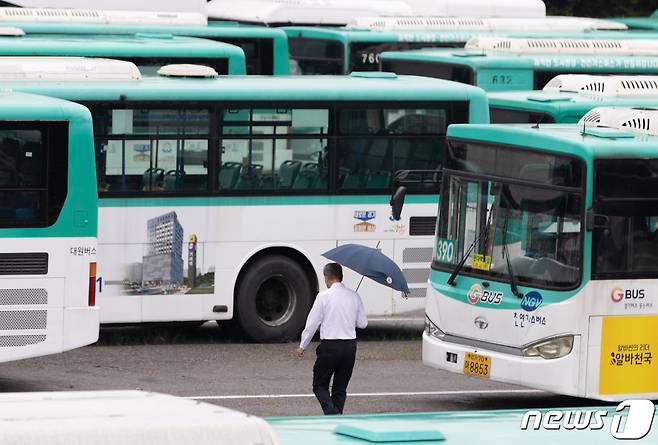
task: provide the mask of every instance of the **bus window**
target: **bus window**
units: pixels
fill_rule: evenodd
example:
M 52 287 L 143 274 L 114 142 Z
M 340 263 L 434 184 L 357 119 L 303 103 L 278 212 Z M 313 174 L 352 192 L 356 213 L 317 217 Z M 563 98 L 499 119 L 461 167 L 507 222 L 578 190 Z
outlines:
M 555 123 L 555 119 L 550 114 L 544 113 L 532 112 L 524 110 L 516 110 L 503 108 L 491 107 L 490 110 L 490 115 L 491 123 L 529 123 L 533 124 L 542 123 Z
M 493 150 L 482 147 L 482 151 L 472 150 L 478 158 L 494 160 L 494 164 L 463 164 L 458 153 L 452 152 L 448 158 L 450 173 L 446 172 L 444 190 L 441 202 L 441 214 L 446 216 L 439 218 L 438 238 L 443 247 L 436 250 L 435 267 L 452 270 L 475 239 L 479 240 L 465 264 L 465 273 L 497 279 L 506 279 L 511 271 L 505 256 L 510 255 L 512 270 L 518 282 L 535 287 L 556 288 L 570 288 L 578 284 L 580 276 L 582 237 L 581 225 L 583 201 L 582 193 L 565 188 L 558 190 L 553 186 L 565 182 L 560 171 L 565 164 L 578 168 L 571 159 L 553 156 L 544 163 L 534 163 L 535 153 L 513 153 L 502 147 Z M 487 175 L 502 178 L 508 170 L 525 184 L 486 179 Z M 472 174 L 464 176 L 455 171 L 458 166 Z M 445 246 L 452 246 L 450 256 Z
M 105 191 L 135 191 L 150 192 L 203 191 L 207 190 L 207 176 L 209 128 L 209 109 L 170 109 L 148 108 L 146 109 L 104 109 L 95 111 L 95 130 L 100 171 L 98 173 L 99 189 Z
M 0 126 L 0 227 L 48 227 L 56 221 L 63 206 L 67 194 L 68 170 L 68 124 L 60 123 L 3 122 Z M 56 148 L 58 156 L 48 156 Z
M 222 156 L 219 177 L 219 189 L 254 190 L 287 190 L 326 189 L 328 185 L 328 168 L 327 147 L 328 119 L 329 113 L 327 109 L 229 109 L 224 112 L 222 132 Z
M 447 122 L 462 122 L 469 115 L 463 106 L 448 107 L 440 109 L 342 109 L 339 113 L 339 183 L 341 188 L 351 190 L 374 189 L 390 189 L 392 178 L 396 171 L 409 169 L 422 170 L 432 170 L 438 168 L 442 158 Z
M 594 211 L 604 223 L 601 227 L 595 227 L 593 233 L 593 279 L 606 279 L 609 275 L 618 278 L 655 278 L 658 274 L 658 228 L 656 224 L 658 217 L 658 196 L 656 192 L 658 185 L 658 161 L 646 159 L 628 160 L 613 159 L 615 160 L 596 160 L 595 165 L 595 190 Z
M 328 40 L 296 38 L 289 38 L 289 50 L 291 62 L 295 65 L 296 72 L 291 71 L 291 74 L 312 74 L 339 75 L 344 73 L 344 58 L 345 48 L 342 43 Z
M 350 44 L 350 57 L 349 72 L 356 71 L 379 71 L 380 53 L 387 51 L 401 51 L 433 47 L 463 47 L 463 43 L 417 42 L 397 42 L 393 43 L 363 42 L 354 42 Z
M 274 72 L 274 50 L 273 39 L 232 39 L 222 37 L 219 41 L 240 47 L 244 51 L 246 62 L 247 75 L 272 75 Z
M 384 61 L 382 64 L 382 71 L 393 72 L 399 74 L 405 74 L 444 79 L 472 85 L 474 84 L 474 75 L 473 71 L 470 67 L 455 64 L 419 62 L 415 61 Z

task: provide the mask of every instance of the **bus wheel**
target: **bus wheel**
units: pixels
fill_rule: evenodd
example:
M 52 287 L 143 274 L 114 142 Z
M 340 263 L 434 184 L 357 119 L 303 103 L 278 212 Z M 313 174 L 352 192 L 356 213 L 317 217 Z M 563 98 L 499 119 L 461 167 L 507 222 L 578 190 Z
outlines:
M 298 336 L 305 324 L 306 317 L 312 304 L 311 285 L 304 269 L 296 262 L 287 257 L 280 255 L 272 255 L 260 259 L 251 265 L 240 281 L 237 296 L 234 316 L 244 335 L 252 341 L 261 342 L 288 341 Z

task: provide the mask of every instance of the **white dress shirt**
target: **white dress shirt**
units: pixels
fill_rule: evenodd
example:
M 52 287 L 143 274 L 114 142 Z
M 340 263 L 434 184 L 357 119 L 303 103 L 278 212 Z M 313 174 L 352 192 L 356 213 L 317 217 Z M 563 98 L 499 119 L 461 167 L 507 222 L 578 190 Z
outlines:
M 330 288 L 318 294 L 311 310 L 308 315 L 305 328 L 302 333 L 300 347 L 305 349 L 320 326 L 320 337 L 324 340 L 342 339 L 347 340 L 356 338 L 356 327 L 363 329 L 368 325 L 364 306 L 359 295 L 340 282 L 332 283 Z

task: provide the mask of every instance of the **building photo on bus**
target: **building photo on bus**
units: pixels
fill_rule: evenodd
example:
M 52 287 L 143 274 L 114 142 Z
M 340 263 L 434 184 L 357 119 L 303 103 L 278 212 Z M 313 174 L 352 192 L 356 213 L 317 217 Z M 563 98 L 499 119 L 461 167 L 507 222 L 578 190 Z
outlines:
M 142 0 L 0 0 L 0 443 L 125 445 L 222 444 L 239 445 L 507 443 L 576 444 L 658 443 L 658 284 L 658 38 L 654 4 L 640 2 L 509 0 Z

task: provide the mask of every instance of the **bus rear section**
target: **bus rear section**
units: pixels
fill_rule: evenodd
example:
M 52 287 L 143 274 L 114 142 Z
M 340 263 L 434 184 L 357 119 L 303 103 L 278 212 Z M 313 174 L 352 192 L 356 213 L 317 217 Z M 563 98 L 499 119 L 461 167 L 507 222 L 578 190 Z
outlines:
M 547 50 L 543 53 L 515 53 L 484 49 L 460 49 L 440 48 L 397 52 L 383 52 L 380 57 L 380 70 L 399 74 L 416 75 L 445 79 L 478 86 L 486 91 L 537 90 L 541 89 L 555 76 L 563 74 L 624 75 L 658 74 L 658 56 L 650 54 L 620 55 L 611 56 L 602 54 L 552 54 Z
M 99 311 L 95 304 L 95 289 L 97 210 L 95 183 L 92 124 L 89 111 L 81 106 L 61 100 L 23 94 L 3 93 L 0 108 L 0 143 L 2 147 L 0 162 L 0 233 L 2 244 L 0 251 L 0 361 L 4 362 L 56 353 L 93 343 L 98 339 Z
M 468 375 L 569 395 L 612 400 L 631 398 L 654 398 L 658 395 L 655 327 L 658 323 L 654 287 L 653 236 L 656 232 L 653 162 L 642 158 L 657 140 L 614 129 L 588 128 L 585 134 L 580 125 L 547 125 L 540 127 L 457 125 L 449 128 L 435 249 L 426 304 L 426 327 L 423 336 L 423 361 L 428 366 Z M 635 237 L 639 247 L 633 251 Z
M 488 94 L 492 123 L 525 123 L 536 124 L 559 123 L 576 123 L 593 108 L 604 106 L 620 106 L 653 107 L 658 101 L 658 76 L 648 76 L 571 74 L 555 76 L 542 90 L 494 92 Z
M 244 51 L 237 46 L 217 41 L 162 33 L 154 34 L 104 35 L 80 34 L 76 35 L 56 34 L 26 34 L 18 28 L 4 27 L 0 29 L 0 56 L 36 56 L 103 57 L 133 62 L 143 75 L 156 75 L 161 67 L 172 64 L 192 64 L 209 66 L 221 75 L 246 75 L 246 65 Z

